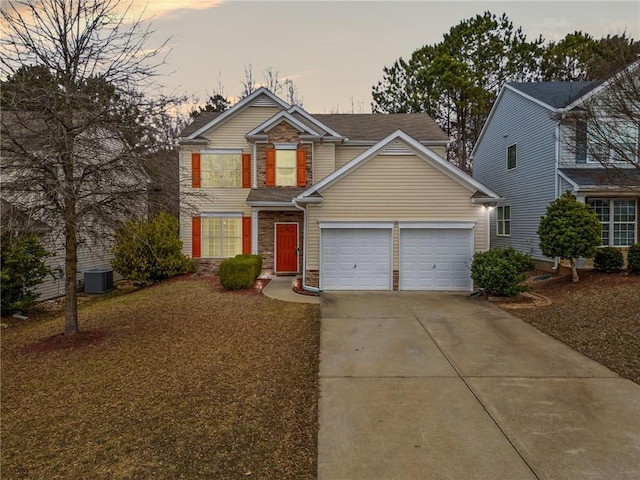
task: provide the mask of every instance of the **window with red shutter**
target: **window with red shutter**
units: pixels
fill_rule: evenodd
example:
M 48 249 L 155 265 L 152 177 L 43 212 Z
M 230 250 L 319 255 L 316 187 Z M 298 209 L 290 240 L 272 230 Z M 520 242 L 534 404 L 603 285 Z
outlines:
M 192 217 L 192 258 L 201 258 L 201 217 Z
M 266 173 L 265 184 L 268 186 L 275 186 L 276 168 L 276 152 L 274 148 L 267 148 L 265 152 L 266 156 Z
M 193 152 L 192 155 L 192 188 L 201 188 L 201 157 L 200 153 Z
M 251 154 L 242 154 L 242 188 L 251 188 Z
M 306 173 L 306 150 L 302 149 L 298 149 L 296 154 L 297 166 L 297 187 L 305 187 L 307 182 Z

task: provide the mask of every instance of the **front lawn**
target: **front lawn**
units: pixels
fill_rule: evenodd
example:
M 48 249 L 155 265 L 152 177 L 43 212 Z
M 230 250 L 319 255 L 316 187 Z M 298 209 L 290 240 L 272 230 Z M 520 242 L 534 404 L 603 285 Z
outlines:
M 284 303 L 251 292 L 223 293 L 208 279 L 179 279 L 124 295 L 82 305 L 80 313 L 80 329 L 86 332 L 69 345 L 66 338 L 50 338 L 63 330 L 62 317 L 28 321 L 2 330 L 2 429 L 1 478 L 163 479 L 316 478 L 319 333 L 320 308 L 316 305 Z
M 572 284 L 570 275 L 557 276 L 541 281 L 530 281 L 533 291 L 546 297 L 551 301 L 551 305 L 528 308 L 512 308 L 517 305 L 496 303 L 501 307 L 619 374 L 635 382 L 640 384 L 640 276 L 623 273 L 613 274 L 600 273 L 593 271 L 580 272 L 580 281 Z

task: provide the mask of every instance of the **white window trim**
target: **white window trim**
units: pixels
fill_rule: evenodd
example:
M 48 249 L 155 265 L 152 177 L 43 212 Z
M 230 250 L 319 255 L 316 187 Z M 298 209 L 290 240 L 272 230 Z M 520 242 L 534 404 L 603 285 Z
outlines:
M 503 237 L 510 237 L 512 229 L 511 228 L 512 220 L 511 209 L 511 205 L 501 205 L 503 206 L 498 206 L 496 209 L 496 236 Z M 504 217 L 504 209 L 505 207 L 509 207 L 509 216 L 508 220 L 510 228 L 509 229 L 509 234 L 501 233 L 499 233 L 499 229 L 498 228 L 499 222 L 503 221 L 503 233 L 505 229 L 504 226 L 504 222 L 506 221 Z M 503 219 L 501 220 L 498 219 L 498 212 L 501 207 L 503 210 Z
M 589 197 L 588 201 L 592 200 L 609 201 L 609 222 L 601 222 L 599 223 L 608 225 L 609 230 L 608 245 L 600 245 L 603 247 L 627 248 L 633 244 L 638 243 L 638 216 L 639 202 L 634 198 L 620 198 L 616 197 L 612 198 L 596 197 Z M 629 200 L 634 200 L 636 216 L 633 222 L 616 222 L 614 219 L 615 211 L 615 203 L 619 201 L 627 201 Z M 634 224 L 634 242 L 628 245 L 615 245 L 615 224 Z
M 216 219 L 230 218 L 235 219 L 243 217 L 242 213 L 232 212 L 203 212 L 199 214 L 201 218 L 218 218 Z M 234 256 L 223 257 L 225 256 L 211 256 L 202 254 L 200 258 L 231 258 Z M 201 225 L 201 244 L 203 243 L 204 233 L 203 234 L 204 225 Z M 241 233 L 241 243 L 242 241 L 242 231 Z M 242 223 L 241 226 L 242 229 Z
M 511 171 L 517 169 L 518 162 L 517 157 L 518 159 L 517 148 L 517 143 L 513 143 L 513 144 L 507 146 L 506 151 L 506 169 L 507 171 Z M 509 168 L 509 150 L 511 147 L 515 147 L 515 153 L 516 151 L 515 158 L 515 166 L 511 168 Z

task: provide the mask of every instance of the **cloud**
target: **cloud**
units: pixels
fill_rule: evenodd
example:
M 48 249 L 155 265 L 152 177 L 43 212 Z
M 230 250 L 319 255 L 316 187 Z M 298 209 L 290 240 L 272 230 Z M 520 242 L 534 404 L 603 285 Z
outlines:
M 157 18 L 178 10 L 201 10 L 213 8 L 222 4 L 224 0 L 133 0 L 128 16 L 139 17 L 142 13 L 145 18 L 153 17 Z M 128 4 L 124 1 L 123 5 Z

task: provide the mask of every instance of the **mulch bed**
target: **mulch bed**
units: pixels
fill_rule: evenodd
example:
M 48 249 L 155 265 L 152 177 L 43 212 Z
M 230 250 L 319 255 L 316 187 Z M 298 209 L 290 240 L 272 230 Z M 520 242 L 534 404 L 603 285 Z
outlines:
M 533 274 L 528 282 L 532 293 L 547 301 L 531 308 L 531 299 L 521 300 L 517 302 L 496 302 L 495 304 L 600 363 L 622 376 L 640 384 L 640 276 L 625 273 L 607 274 L 591 271 L 581 271 L 579 283 L 572 283 L 570 275 L 555 274 L 550 278 L 539 281 L 532 280 L 541 273 Z

